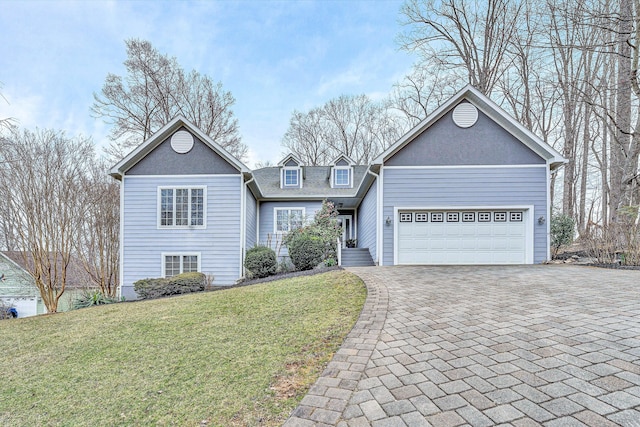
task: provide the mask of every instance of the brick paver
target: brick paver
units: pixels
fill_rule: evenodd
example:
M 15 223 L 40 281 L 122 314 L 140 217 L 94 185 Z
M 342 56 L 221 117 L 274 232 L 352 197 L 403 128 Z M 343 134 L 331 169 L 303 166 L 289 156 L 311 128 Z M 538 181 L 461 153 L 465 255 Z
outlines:
M 342 427 L 367 426 L 488 426 L 504 423 L 516 426 L 542 425 L 546 426 L 640 426 L 640 271 L 609 270 L 577 266 L 546 265 L 534 266 L 369 267 L 349 269 L 366 281 L 368 298 L 359 320 L 325 371 L 286 422 L 284 426 L 336 425 Z

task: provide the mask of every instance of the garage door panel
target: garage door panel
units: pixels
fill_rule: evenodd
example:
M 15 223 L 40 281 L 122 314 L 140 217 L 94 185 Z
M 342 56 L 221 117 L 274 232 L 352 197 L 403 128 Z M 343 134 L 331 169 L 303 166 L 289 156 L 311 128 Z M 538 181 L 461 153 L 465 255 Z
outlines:
M 404 218 L 411 218 L 411 222 L 399 222 L 397 243 L 398 247 L 397 260 L 398 264 L 513 264 L 526 263 L 526 211 L 516 211 L 504 209 L 497 211 L 486 210 L 478 211 L 406 211 L 413 215 L 405 215 Z M 415 221 L 420 218 L 420 222 Z

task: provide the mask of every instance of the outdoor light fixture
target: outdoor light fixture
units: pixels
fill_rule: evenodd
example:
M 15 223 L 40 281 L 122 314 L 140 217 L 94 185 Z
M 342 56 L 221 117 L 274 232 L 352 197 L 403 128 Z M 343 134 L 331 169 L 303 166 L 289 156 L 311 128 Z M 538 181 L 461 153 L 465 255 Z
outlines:
M 391 218 L 389 217 L 387 217 L 385 221 L 386 225 L 389 226 L 391 225 Z
M 545 223 L 545 218 L 542 216 L 541 215 L 538 219 L 538 224 L 540 225 L 544 225 Z

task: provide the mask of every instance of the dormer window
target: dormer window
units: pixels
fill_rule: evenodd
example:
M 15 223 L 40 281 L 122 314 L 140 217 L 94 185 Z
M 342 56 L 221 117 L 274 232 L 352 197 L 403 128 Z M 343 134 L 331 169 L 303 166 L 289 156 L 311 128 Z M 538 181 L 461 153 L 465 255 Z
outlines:
M 345 155 L 341 155 L 333 161 L 331 165 L 331 174 L 330 179 L 332 188 L 353 188 L 353 168 L 354 162 Z
M 299 187 L 299 172 L 300 172 L 299 168 L 283 168 L 284 179 L 284 183 L 283 183 L 285 187 Z
M 290 154 L 278 164 L 280 168 L 280 188 L 302 188 L 303 185 L 302 164 L 293 154 Z
M 334 167 L 334 186 L 337 187 L 352 186 L 350 185 L 351 181 L 350 177 L 351 175 L 351 167 Z

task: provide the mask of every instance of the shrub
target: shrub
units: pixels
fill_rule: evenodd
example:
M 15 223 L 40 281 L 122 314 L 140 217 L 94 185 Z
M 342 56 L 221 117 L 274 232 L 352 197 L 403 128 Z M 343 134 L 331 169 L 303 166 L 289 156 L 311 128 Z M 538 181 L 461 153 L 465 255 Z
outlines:
M 100 305 L 109 304 L 118 302 L 117 299 L 106 296 L 98 290 L 84 290 L 80 295 L 75 298 L 72 303 L 72 309 L 77 309 Z
M 207 278 L 204 273 L 194 272 L 180 274 L 169 278 L 148 278 L 139 280 L 134 283 L 134 289 L 138 295 L 143 299 L 151 299 L 168 296 L 203 291 L 207 285 Z
M 263 278 L 275 274 L 278 266 L 275 252 L 271 248 L 264 246 L 255 246 L 247 251 L 244 265 L 254 278 Z
M 0 301 L 0 320 L 11 319 L 16 318 L 18 315 L 17 310 L 11 305 L 6 304 L 2 301 Z
M 554 215 L 551 220 L 550 227 L 551 241 L 551 245 L 553 256 L 557 255 L 559 249 L 563 246 L 567 246 L 572 243 L 574 236 L 574 232 L 575 222 L 570 216 L 562 214 L 560 215 Z
M 325 259 L 326 249 L 326 242 L 318 236 L 302 232 L 304 233 L 297 233 L 288 243 L 288 247 L 290 258 L 296 269 L 301 271 L 313 269 Z

